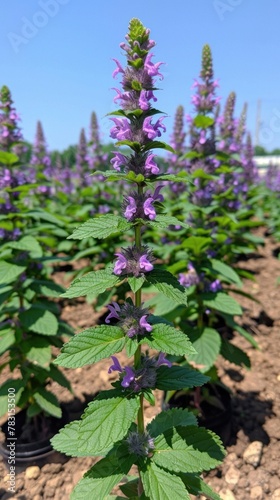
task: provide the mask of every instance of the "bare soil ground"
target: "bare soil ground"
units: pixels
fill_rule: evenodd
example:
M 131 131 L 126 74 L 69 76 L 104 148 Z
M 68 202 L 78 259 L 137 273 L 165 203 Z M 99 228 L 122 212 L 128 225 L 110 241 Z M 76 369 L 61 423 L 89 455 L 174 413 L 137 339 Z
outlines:
M 244 281 L 244 290 L 252 294 L 260 303 L 254 302 L 246 298 L 238 298 L 245 310 L 240 322 L 255 338 L 261 350 L 254 349 L 239 335 L 234 337 L 234 343 L 245 350 L 251 359 L 252 369 L 249 371 L 219 359 L 219 374 L 223 383 L 232 390 L 233 424 L 232 434 L 227 449 L 227 456 L 221 466 L 206 475 L 205 479 L 220 495 L 223 500 L 280 500 L 280 344 L 279 340 L 280 320 L 280 285 L 276 282 L 280 275 L 280 261 L 277 256 L 280 245 L 273 242 L 271 238 L 266 238 L 265 246 L 259 248 L 259 253 L 245 261 L 241 261 L 238 265 L 253 272 L 257 281 Z M 83 474 L 94 462 L 94 458 L 68 458 L 55 453 L 48 458 L 48 463 L 35 463 L 23 468 L 18 468 L 15 494 L 8 491 L 9 470 L 0 459 L 0 499 L 37 500 L 43 499 L 68 500 L 72 490 Z M 107 371 L 111 361 L 107 360 L 94 365 L 74 370 L 65 370 L 75 392 L 75 398 L 53 383 L 53 387 L 63 404 L 67 406 L 71 419 L 79 418 L 81 410 L 81 403 L 90 400 L 97 391 L 110 387 L 110 378 Z M 77 331 L 92 326 L 99 316 L 83 300 L 64 302 L 63 317 L 70 322 Z M 160 408 L 161 395 L 158 394 L 156 407 L 147 409 L 147 419 L 151 418 Z M 68 280 L 62 275 L 57 277 L 59 281 Z M 0 382 L 7 374 L 3 373 Z

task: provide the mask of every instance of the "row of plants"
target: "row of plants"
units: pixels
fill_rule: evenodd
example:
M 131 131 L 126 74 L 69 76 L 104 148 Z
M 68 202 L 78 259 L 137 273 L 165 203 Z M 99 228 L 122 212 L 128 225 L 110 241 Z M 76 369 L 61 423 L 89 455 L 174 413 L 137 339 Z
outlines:
M 70 423 L 51 440 L 54 448 L 70 456 L 104 456 L 86 474 L 74 490 L 71 498 L 105 498 L 135 465 L 139 476 L 128 479 L 120 488 L 125 498 L 189 498 L 189 494 L 202 494 L 215 500 L 220 497 L 201 479 L 200 474 L 217 466 L 224 457 L 222 442 L 212 431 L 199 427 L 196 415 L 201 415 L 203 399 L 218 407 L 217 389 L 220 385 L 215 363 L 219 355 L 239 366 L 251 367 L 248 355 L 232 343 L 233 332 L 243 336 L 257 349 L 255 338 L 241 326 L 235 317 L 242 313 L 242 278 L 254 278 L 239 262 L 264 242 L 251 229 L 265 224 L 278 237 L 279 220 L 273 206 L 274 198 L 279 205 L 279 191 L 275 183 L 259 180 L 255 166 L 250 136 L 246 134 L 246 107 L 238 120 L 234 116 L 235 93 L 231 93 L 221 114 L 210 48 L 205 46 L 202 53 L 202 67 L 192 100 L 195 115 L 187 118 L 189 144 L 185 144 L 184 106 L 178 106 L 170 147 L 160 139 L 165 130 L 164 119 L 152 105 L 156 100 L 156 78 L 162 79 L 159 63 L 152 63 L 154 42 L 139 20 L 132 19 L 125 43 L 121 44 L 128 60 L 125 68 L 117 59 L 114 77 L 121 76 L 122 90 L 117 90 L 115 101 L 120 101 L 120 108 L 112 114 L 111 138 L 118 141 L 108 156 L 100 144 L 96 114 L 91 116 L 91 139 L 89 145 L 82 130 L 74 165 L 63 164 L 61 156 L 48 154 L 42 127 L 39 123 L 29 164 L 25 164 L 26 150 L 9 90 L 2 86 L 0 124 L 1 199 L 0 300 L 1 369 L 14 374 L 0 388 L 0 415 L 7 411 L 7 389 L 14 386 L 17 406 L 26 409 L 27 418 L 38 426 L 38 418 L 48 415 L 61 418 L 60 403 L 50 389 L 52 379 L 71 391 L 70 384 L 58 367 L 75 368 L 94 363 L 111 356 L 112 362 L 109 372 L 117 372 L 120 376 L 111 389 L 100 393 L 88 406 L 80 420 Z M 107 305 L 106 323 L 73 335 L 71 327 L 61 320 L 61 294 L 64 299 L 72 300 L 83 295 L 99 311 Z M 77 272 L 72 269 L 75 278 L 67 292 L 54 282 L 53 275 L 57 266 L 87 257 L 88 264 Z M 154 405 L 154 390 L 164 391 L 165 408 L 149 425 L 145 426 L 144 402 Z M 176 407 L 176 398 L 194 392 L 194 411 Z M 117 355 L 126 348 L 128 364 L 121 367 Z M 163 149 L 166 154 L 164 159 L 155 157 L 154 149 Z M 62 348 L 61 354 L 54 360 L 54 348 Z

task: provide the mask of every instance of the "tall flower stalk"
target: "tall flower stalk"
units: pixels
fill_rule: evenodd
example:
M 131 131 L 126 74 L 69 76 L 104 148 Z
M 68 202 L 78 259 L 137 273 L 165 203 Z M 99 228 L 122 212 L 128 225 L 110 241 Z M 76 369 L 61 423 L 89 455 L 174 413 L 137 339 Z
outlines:
M 109 373 L 117 372 L 120 378 L 112 384 L 114 388 L 98 395 L 89 405 L 81 420 L 68 424 L 52 441 L 55 448 L 69 455 L 104 457 L 92 467 L 76 487 L 72 495 L 73 500 L 83 496 L 104 499 L 134 465 L 139 469 L 138 478 L 121 486 L 122 492 L 130 498 L 133 489 L 133 497 L 155 500 L 188 498 L 188 493 L 211 492 L 198 475 L 203 471 L 215 467 L 224 455 L 219 439 L 208 430 L 198 429 L 195 417 L 186 410 L 169 409 L 145 427 L 144 400 L 155 405 L 154 390 L 174 390 L 201 385 L 209 379 L 189 366 L 173 366 L 167 355 L 189 355 L 194 352 L 193 346 L 185 333 L 169 324 L 162 317 L 153 315 L 143 302 L 143 287 L 152 285 L 164 295 L 179 305 L 188 303 L 185 289 L 170 272 L 158 265 L 143 237 L 146 226 L 160 227 L 181 222 L 175 218 L 159 212 L 164 200 L 161 191 L 161 182 L 168 180 L 170 176 L 161 174 L 152 149 L 157 148 L 172 149 L 158 139 L 165 130 L 164 117 L 154 118 L 159 112 L 151 104 L 157 100 L 155 96 L 155 78 L 162 78 L 160 71 L 161 63 L 153 63 L 151 50 L 156 43 L 149 38 L 149 31 L 136 19 L 131 20 L 126 41 L 120 47 L 126 52 L 127 64 L 125 69 L 117 59 L 114 76 L 121 76 L 122 91 L 116 88 L 115 101 L 121 103 L 121 108 L 112 114 L 111 138 L 118 139 L 112 160 L 113 170 L 104 172 L 104 178 L 110 181 L 124 180 L 132 187 L 124 197 L 121 216 L 107 214 L 91 219 L 76 229 L 70 238 L 81 239 L 88 237 L 103 238 L 115 233 L 134 232 L 129 238 L 131 245 L 116 249 L 114 265 L 92 272 L 74 281 L 64 296 L 75 297 L 98 289 L 100 293 L 126 282 L 131 292 L 123 300 L 109 304 L 105 324 L 88 329 L 75 336 L 63 348 L 56 362 L 67 367 L 78 367 L 111 356 Z M 133 361 L 123 366 L 116 354 L 124 349 Z M 143 348 L 143 344 L 153 350 L 153 354 Z M 209 445 L 211 449 L 211 457 L 206 450 Z M 153 183 L 159 181 L 154 190 Z

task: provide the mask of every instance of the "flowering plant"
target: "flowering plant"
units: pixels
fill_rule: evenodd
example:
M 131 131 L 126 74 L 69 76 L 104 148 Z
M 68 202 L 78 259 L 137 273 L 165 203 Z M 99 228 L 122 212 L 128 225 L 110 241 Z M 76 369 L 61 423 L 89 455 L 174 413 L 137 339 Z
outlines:
M 124 197 L 122 216 L 108 214 L 90 220 L 75 230 L 71 238 L 83 239 L 91 236 L 102 238 L 121 232 L 134 233 L 129 245 L 117 250 L 115 263 L 101 270 L 93 271 L 74 281 L 64 296 L 71 297 L 87 294 L 91 289 L 102 293 L 109 288 L 126 282 L 131 290 L 123 301 L 109 303 L 106 324 L 87 329 L 73 337 L 62 349 L 56 363 L 66 367 L 76 368 L 111 356 L 112 362 L 108 372 L 117 372 L 119 376 L 112 389 L 101 392 L 89 405 L 80 420 L 70 423 L 52 439 L 54 448 L 68 455 L 102 457 L 84 476 L 72 493 L 73 500 L 83 497 L 104 499 L 135 465 L 138 470 L 138 478 L 127 478 L 120 488 L 125 497 L 159 500 L 189 498 L 189 494 L 203 494 L 213 499 L 220 498 L 201 480 L 200 473 L 216 466 L 224 458 L 220 439 L 209 430 L 198 428 L 195 417 L 186 410 L 169 410 L 161 413 L 145 426 L 144 400 L 153 405 L 155 401 L 154 391 L 199 386 L 209 379 L 191 367 L 172 365 L 165 354 L 182 355 L 192 354 L 194 349 L 186 334 L 171 325 L 162 317 L 153 315 L 143 301 L 142 288 L 147 285 L 152 285 L 165 296 L 180 304 L 187 305 L 186 289 L 163 267 L 157 265 L 152 252 L 143 240 L 145 227 L 163 227 L 180 222 L 174 217 L 157 213 L 157 202 L 163 202 L 159 184 L 153 192 L 153 183 L 168 180 L 170 176 L 161 174 L 152 151 L 155 147 L 173 150 L 159 139 L 165 129 L 164 118 L 153 119 L 158 112 L 150 103 L 156 101 L 155 77 L 163 78 L 160 69 L 161 63 L 152 63 L 153 55 L 150 51 L 155 44 L 149 37 L 149 31 L 136 19 L 131 20 L 126 42 L 120 45 L 126 53 L 127 65 L 125 69 L 117 59 L 114 74 L 122 76 L 122 91 L 117 90 L 115 100 L 121 102 L 121 109 L 113 113 L 111 137 L 118 140 L 116 146 L 130 148 L 131 155 L 116 150 L 111 162 L 115 170 L 102 173 L 107 180 L 124 180 L 135 188 Z M 124 350 L 134 360 L 123 365 L 115 354 Z

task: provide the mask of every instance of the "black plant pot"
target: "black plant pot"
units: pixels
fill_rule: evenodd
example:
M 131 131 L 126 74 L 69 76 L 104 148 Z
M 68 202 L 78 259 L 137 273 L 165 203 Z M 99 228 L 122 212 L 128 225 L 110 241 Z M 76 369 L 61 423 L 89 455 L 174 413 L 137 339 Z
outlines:
M 208 401 L 202 398 L 199 406 L 200 408 L 200 412 L 198 416 L 198 425 L 213 431 L 220 437 L 224 445 L 229 444 L 232 433 L 232 409 L 230 393 L 226 389 L 219 385 L 209 383 L 204 386 L 208 391 L 210 396 L 213 396 L 219 400 L 222 406 L 220 407 L 215 406 Z M 178 391 L 168 400 L 168 408 L 183 408 L 191 410 L 196 408 L 194 401 L 194 390 L 185 393 Z
M 52 448 L 50 440 L 69 420 L 67 412 L 63 408 L 62 413 L 62 418 L 48 417 L 40 418 L 37 428 L 31 422 L 26 425 L 26 410 L 21 411 L 15 415 L 15 423 L 13 427 L 15 428 L 15 436 L 12 437 L 8 431 L 8 421 L 3 424 L 1 429 L 5 436 L 5 441 L 0 444 L 0 455 L 2 455 L 4 462 L 8 467 L 12 464 L 18 469 L 31 465 L 35 465 L 42 466 L 49 462 L 62 461 L 64 456 Z

